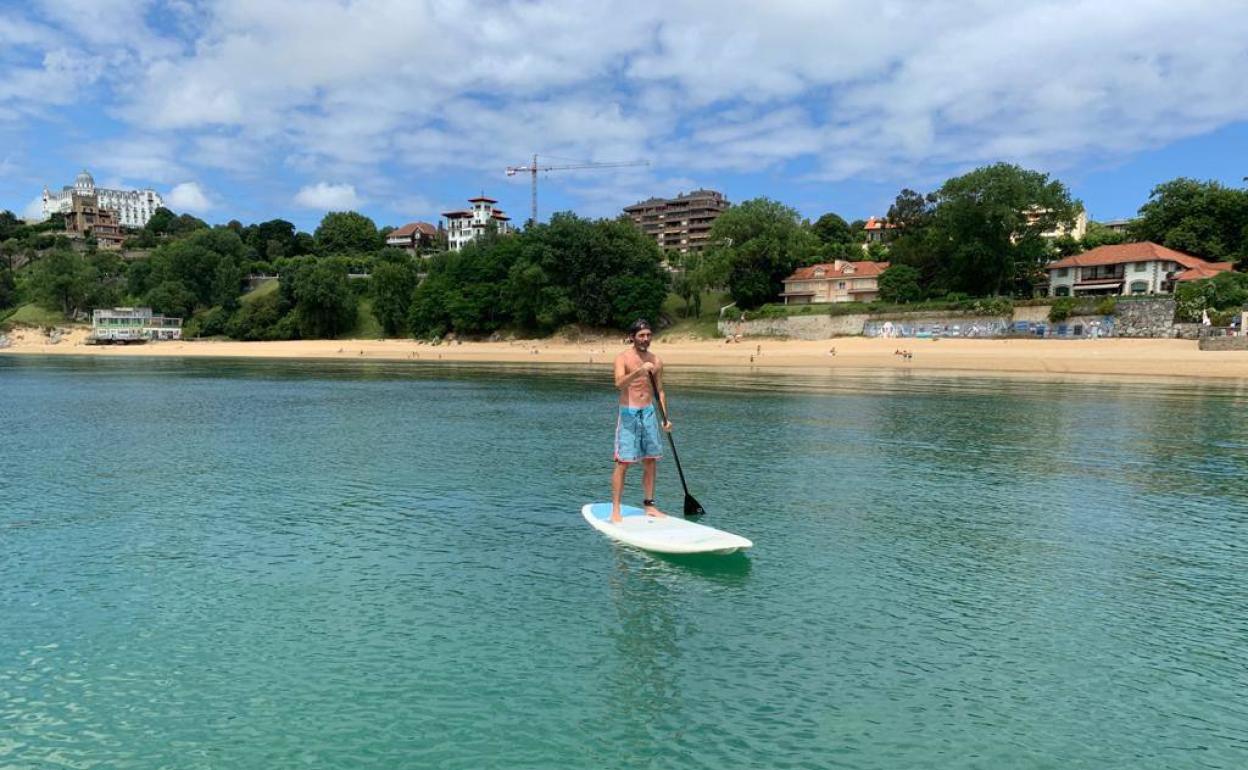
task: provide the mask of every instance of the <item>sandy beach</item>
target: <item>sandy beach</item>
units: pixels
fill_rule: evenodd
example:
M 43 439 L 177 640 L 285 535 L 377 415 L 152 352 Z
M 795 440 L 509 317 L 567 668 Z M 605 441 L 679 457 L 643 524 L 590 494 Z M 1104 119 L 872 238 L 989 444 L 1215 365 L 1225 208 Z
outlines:
M 884 339 L 851 337 L 815 341 L 748 339 L 736 344 L 718 340 L 658 338 L 653 349 L 672 367 L 807 369 L 935 370 L 1033 375 L 1084 375 L 1248 379 L 1248 352 L 1201 352 L 1195 341 L 1147 339 L 1049 340 Z M 553 339 L 453 343 L 437 345 L 411 340 L 327 340 L 270 342 L 202 341 L 171 341 L 128 346 L 93 346 L 85 344 L 86 329 L 69 330 L 54 345 L 36 329 L 17 329 L 7 333 L 12 346 L 0 350 L 0 355 L 78 355 L 112 357 L 168 356 L 346 360 L 580 364 L 606 367 L 623 347 L 620 339 L 570 342 Z M 897 354 L 909 350 L 910 358 Z

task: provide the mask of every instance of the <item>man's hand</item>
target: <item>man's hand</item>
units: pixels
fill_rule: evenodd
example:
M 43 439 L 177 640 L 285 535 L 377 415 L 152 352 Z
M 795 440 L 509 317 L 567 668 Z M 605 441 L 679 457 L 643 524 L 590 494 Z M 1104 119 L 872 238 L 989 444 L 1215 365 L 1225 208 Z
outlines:
M 672 428 L 672 424 L 670 420 L 662 422 L 662 429 L 666 432 L 670 432 Z
M 642 363 L 641 369 L 647 372 L 651 372 L 655 371 L 655 366 L 653 362 L 647 361 Z

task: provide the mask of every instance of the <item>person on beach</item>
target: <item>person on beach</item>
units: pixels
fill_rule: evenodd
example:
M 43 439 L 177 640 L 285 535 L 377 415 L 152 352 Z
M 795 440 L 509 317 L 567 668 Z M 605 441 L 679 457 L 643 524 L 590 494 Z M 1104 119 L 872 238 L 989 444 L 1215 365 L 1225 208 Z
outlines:
M 626 473 L 630 465 L 641 461 L 643 468 L 644 509 L 647 515 L 659 517 L 666 515 L 656 507 L 654 496 L 658 460 L 661 456 L 662 447 L 654 398 L 658 398 L 666 415 L 667 405 L 662 385 L 663 364 L 658 356 L 649 351 L 654 332 L 646 319 L 639 319 L 630 326 L 628 339 L 632 346 L 618 355 L 614 363 L 614 382 L 619 394 L 614 456 L 615 464 L 612 481 L 612 523 L 622 523 L 621 502 Z M 671 431 L 671 422 L 661 424 L 664 431 Z M 652 388 L 651 373 L 656 384 Z

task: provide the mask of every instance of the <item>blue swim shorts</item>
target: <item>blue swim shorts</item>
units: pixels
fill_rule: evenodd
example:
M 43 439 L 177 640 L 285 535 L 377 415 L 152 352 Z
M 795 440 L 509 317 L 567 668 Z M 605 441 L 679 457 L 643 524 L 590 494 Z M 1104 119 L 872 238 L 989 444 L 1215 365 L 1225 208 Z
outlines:
M 617 422 L 614 459 L 618 462 L 633 463 L 643 459 L 660 459 L 662 450 L 659 424 L 654 403 L 640 408 L 634 407 L 620 406 Z

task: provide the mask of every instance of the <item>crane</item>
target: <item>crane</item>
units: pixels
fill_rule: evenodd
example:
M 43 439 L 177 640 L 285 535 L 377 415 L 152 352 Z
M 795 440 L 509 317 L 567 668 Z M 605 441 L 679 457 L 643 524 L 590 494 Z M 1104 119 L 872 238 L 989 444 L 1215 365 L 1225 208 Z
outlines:
M 537 199 L 537 182 L 539 172 L 597 168 L 613 168 L 639 166 L 649 166 L 649 161 L 605 162 L 589 162 L 564 165 L 556 165 L 540 166 L 538 160 L 538 155 L 534 154 L 531 163 L 519 166 L 510 166 L 505 169 L 507 176 L 514 176 L 519 173 L 526 172 L 531 175 L 531 222 L 536 225 L 538 212 Z

